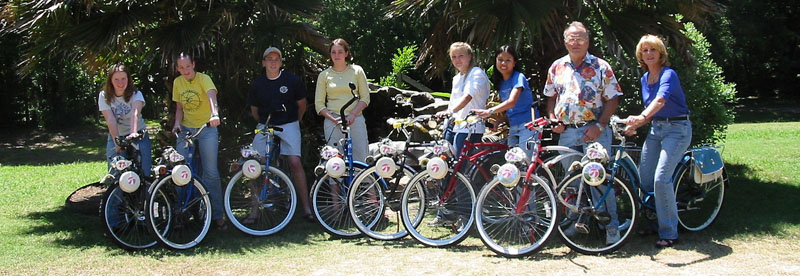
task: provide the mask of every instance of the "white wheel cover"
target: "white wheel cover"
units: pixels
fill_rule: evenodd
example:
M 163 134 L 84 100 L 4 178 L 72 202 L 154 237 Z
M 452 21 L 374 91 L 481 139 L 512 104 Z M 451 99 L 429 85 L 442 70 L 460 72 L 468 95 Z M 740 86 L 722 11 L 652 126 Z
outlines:
M 339 157 L 333 157 L 327 161 L 325 165 L 326 171 L 326 172 L 330 177 L 337 178 L 341 177 L 344 174 L 345 170 L 345 163 L 343 159 Z
M 436 157 L 429 160 L 426 166 L 426 169 L 430 176 L 435 179 L 440 179 L 444 178 L 447 173 L 448 169 L 447 163 L 439 157 Z
M 252 159 L 250 160 L 245 161 L 242 167 L 242 171 L 245 177 L 250 179 L 254 179 L 258 178 L 261 174 L 262 170 L 262 166 L 261 165 L 258 161 Z
M 590 162 L 584 166 L 582 172 L 582 178 L 584 182 L 592 186 L 596 186 L 601 185 L 605 181 L 606 175 L 605 169 L 601 163 L 595 162 Z
M 127 171 L 120 176 L 119 182 L 119 186 L 123 191 L 127 193 L 131 193 L 137 190 L 141 184 L 140 177 L 136 173 L 131 171 Z
M 172 170 L 171 178 L 172 178 L 174 184 L 178 185 L 179 186 L 183 186 L 187 184 L 191 181 L 192 175 L 190 168 L 186 165 L 176 165 Z
M 513 164 L 508 163 L 503 165 L 498 169 L 497 176 L 498 179 L 501 184 L 508 188 L 513 187 L 517 184 L 520 178 L 520 172 L 518 168 Z
M 382 157 L 377 161 L 375 166 L 377 172 L 380 177 L 385 178 L 389 178 L 393 176 L 397 168 L 396 164 L 395 164 L 394 160 L 389 157 Z

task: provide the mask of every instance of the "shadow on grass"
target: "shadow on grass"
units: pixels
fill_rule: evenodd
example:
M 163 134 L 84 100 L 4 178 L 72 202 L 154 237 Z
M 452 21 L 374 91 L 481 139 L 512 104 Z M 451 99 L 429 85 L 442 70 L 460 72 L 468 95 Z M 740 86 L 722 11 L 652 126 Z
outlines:
M 658 236 L 641 237 L 635 234 L 627 244 L 617 251 L 604 256 L 608 258 L 627 258 L 635 256 L 651 256 L 654 262 L 660 262 L 667 266 L 678 267 L 714 260 L 732 254 L 733 249 L 722 243 L 727 239 L 742 235 L 762 235 L 779 236 L 784 235 L 788 225 L 795 227 L 800 226 L 800 218 L 796 214 L 800 213 L 800 187 L 786 183 L 767 182 L 758 180 L 753 170 L 745 165 L 731 164 L 727 166 L 730 181 L 723 208 L 717 221 L 703 232 L 681 232 L 680 243 L 675 246 L 674 250 L 695 252 L 701 256 L 691 259 L 667 262 L 657 258 L 661 249 L 653 247 Z M 119 251 L 111 254 L 151 256 L 157 258 L 172 256 L 189 256 L 208 253 L 245 254 L 252 252 L 262 252 L 271 248 L 298 245 L 324 244 L 334 242 L 389 248 L 426 248 L 409 237 L 394 241 L 374 241 L 364 237 L 350 240 L 331 238 L 315 223 L 306 222 L 296 213 L 294 220 L 279 233 L 266 237 L 255 237 L 244 234 L 231 226 L 225 231 L 212 230 L 198 247 L 184 251 L 174 251 L 160 247 L 136 252 Z M 24 234 L 35 235 L 58 235 L 57 244 L 69 247 L 84 248 L 98 246 L 117 248 L 103 233 L 101 219 L 97 216 L 89 216 L 76 213 L 62 207 L 51 211 L 30 213 L 25 217 L 35 224 Z M 548 250 L 565 247 L 557 236 L 551 236 L 545 249 L 524 259 L 530 260 L 575 259 L 578 254 L 570 251 Z M 480 244 L 465 244 L 440 249 L 455 252 L 486 251 L 485 257 L 496 257 Z M 584 267 L 581 263 L 573 262 L 578 266 Z
M 41 165 L 104 160 L 106 137 L 103 129 L 93 126 L 85 126 L 85 127 L 69 129 L 58 132 L 47 132 L 36 130 L 12 130 L 0 136 L 0 164 L 9 166 L 26 165 Z

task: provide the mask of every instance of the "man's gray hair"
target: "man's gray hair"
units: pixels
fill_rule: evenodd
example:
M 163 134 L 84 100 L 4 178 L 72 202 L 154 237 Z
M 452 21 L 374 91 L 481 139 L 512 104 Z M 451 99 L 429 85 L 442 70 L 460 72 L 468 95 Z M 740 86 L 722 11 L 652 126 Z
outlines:
M 569 29 L 574 27 L 574 28 L 582 30 L 586 34 L 586 38 L 588 39 L 590 38 L 590 34 L 588 29 L 584 26 L 584 24 L 578 21 L 573 21 L 569 23 L 569 25 L 565 29 L 563 33 L 564 38 L 566 39 L 567 37 L 567 33 Z

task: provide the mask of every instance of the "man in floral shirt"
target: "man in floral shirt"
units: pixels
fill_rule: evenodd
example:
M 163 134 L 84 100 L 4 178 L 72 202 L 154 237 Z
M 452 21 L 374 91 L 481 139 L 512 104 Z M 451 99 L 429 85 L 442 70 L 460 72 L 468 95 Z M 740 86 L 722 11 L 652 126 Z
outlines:
M 564 32 L 564 42 L 569 54 L 555 61 L 548 70 L 548 76 L 544 91 L 545 96 L 549 97 L 547 111 L 550 119 L 563 122 L 557 126 L 553 128 L 553 132 L 560 133 L 559 145 L 566 146 L 584 151 L 591 142 L 597 141 L 608 151 L 610 157 L 611 135 L 608 126 L 611 115 L 615 113 L 618 106 L 618 96 L 622 94 L 612 70 L 607 62 L 588 53 L 589 43 L 589 32 L 581 22 L 572 22 Z M 618 224 L 616 213 L 616 205 L 612 197 L 607 197 L 607 210 L 611 215 L 611 223 L 607 225 L 606 242 L 610 244 L 619 240 L 619 232 L 615 231 Z M 593 198 L 599 198 L 600 194 L 593 189 Z M 565 169 L 573 160 L 565 160 Z M 582 232 L 578 224 L 577 232 Z M 575 231 L 574 227 L 568 230 Z

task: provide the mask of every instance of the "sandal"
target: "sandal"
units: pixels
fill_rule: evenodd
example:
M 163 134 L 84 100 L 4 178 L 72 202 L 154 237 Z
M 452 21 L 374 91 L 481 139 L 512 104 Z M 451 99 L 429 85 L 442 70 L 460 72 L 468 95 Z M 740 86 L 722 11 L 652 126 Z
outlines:
M 659 239 L 655 244 L 656 247 L 658 248 L 662 248 L 671 247 L 676 244 L 678 243 L 678 239 Z

